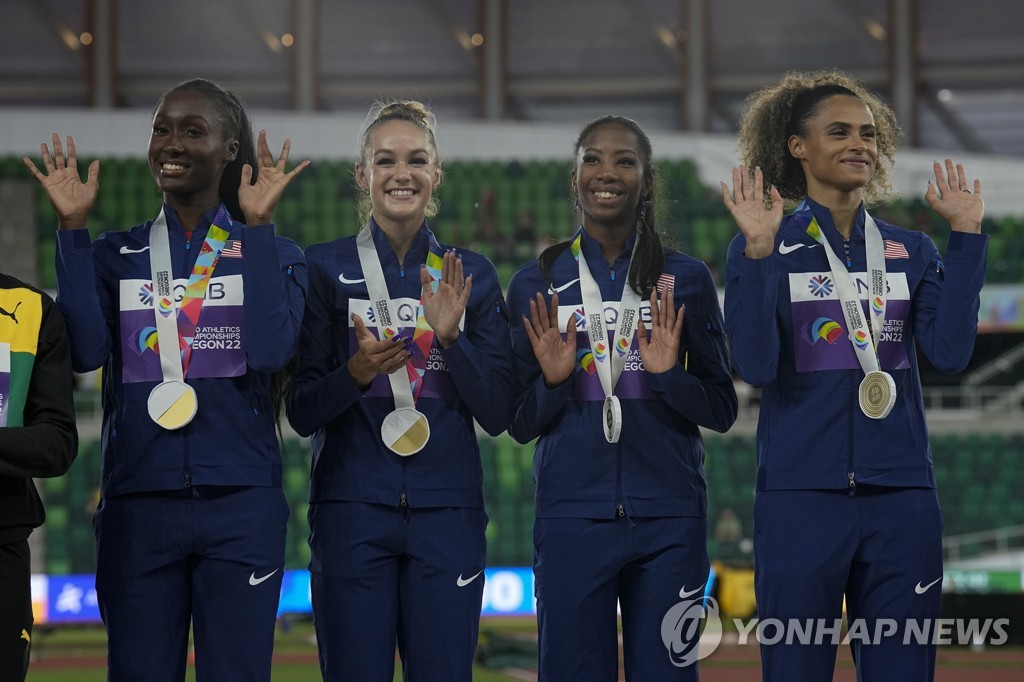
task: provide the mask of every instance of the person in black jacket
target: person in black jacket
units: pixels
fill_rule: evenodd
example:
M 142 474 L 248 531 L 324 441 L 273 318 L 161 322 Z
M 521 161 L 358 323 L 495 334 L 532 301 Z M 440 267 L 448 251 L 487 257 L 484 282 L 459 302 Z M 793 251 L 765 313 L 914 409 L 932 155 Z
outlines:
M 77 452 L 78 439 L 73 408 L 73 378 L 68 338 L 63 319 L 50 297 L 14 278 L 0 272 L 0 680 L 24 680 L 27 673 L 33 623 L 30 582 L 30 556 L 28 540 L 30 533 L 44 522 L 44 509 L 32 478 L 60 476 L 68 470 Z

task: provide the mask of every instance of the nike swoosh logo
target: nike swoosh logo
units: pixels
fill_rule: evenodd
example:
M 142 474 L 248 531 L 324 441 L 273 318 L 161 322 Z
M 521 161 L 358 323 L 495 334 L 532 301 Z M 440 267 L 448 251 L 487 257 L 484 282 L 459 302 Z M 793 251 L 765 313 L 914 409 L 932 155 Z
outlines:
M 695 589 L 691 591 L 686 591 L 684 585 L 679 594 L 682 599 L 686 599 L 699 592 L 703 591 L 705 585 L 702 585 Z
M 139 249 L 131 249 L 123 245 L 118 252 L 123 255 L 138 253 L 142 253 L 150 248 L 148 245 Z
M 919 581 L 915 587 L 915 592 L 919 595 L 923 594 L 929 590 L 933 586 L 940 582 L 942 579 L 941 577 L 923 587 Z
M 559 293 L 576 283 L 579 282 L 579 277 L 558 287 L 553 288 L 549 286 L 549 294 Z
M 366 282 L 364 278 L 356 279 L 350 279 L 345 277 L 344 273 L 339 275 L 339 281 L 343 284 L 354 284 Z
M 810 245 L 799 243 L 788 245 L 783 241 L 778 248 L 779 253 L 785 255 L 804 247 L 811 248 L 818 246 L 817 244 Z
M 478 573 L 467 579 L 464 579 L 461 574 L 459 576 L 457 580 L 457 586 L 461 588 L 473 582 L 477 577 L 481 575 L 483 571 L 478 572 Z
M 276 573 L 277 573 L 279 569 L 275 569 L 268 574 L 256 579 L 255 572 L 253 572 L 249 578 L 249 584 L 252 586 L 256 586 L 260 584 L 268 579 Z

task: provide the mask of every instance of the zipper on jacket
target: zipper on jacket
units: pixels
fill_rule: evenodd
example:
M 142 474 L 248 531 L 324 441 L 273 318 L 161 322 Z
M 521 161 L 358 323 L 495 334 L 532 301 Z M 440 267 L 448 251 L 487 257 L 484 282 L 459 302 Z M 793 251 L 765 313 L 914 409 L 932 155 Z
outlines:
M 623 504 L 619 504 L 617 507 L 617 516 L 620 517 L 625 517 L 626 515 L 625 511 L 624 506 Z
M 190 456 L 187 438 L 183 437 L 182 442 L 183 442 L 184 458 L 184 468 L 185 472 L 184 479 L 184 487 L 188 488 L 192 485 L 192 481 L 190 471 Z
M 613 263 L 610 267 L 610 277 L 611 281 L 615 281 L 616 280 L 616 276 L 615 267 Z
M 408 507 L 407 498 L 405 493 L 403 492 L 400 496 L 400 505 L 403 509 Z
M 854 494 L 856 488 L 854 454 L 855 417 L 854 412 L 850 409 L 848 421 L 848 458 L 847 465 L 848 487 L 851 495 Z M 853 389 L 847 404 L 859 404 L 858 391 Z M 850 379 L 848 383 L 848 389 L 852 388 L 851 384 L 855 381 L 855 372 L 848 372 Z

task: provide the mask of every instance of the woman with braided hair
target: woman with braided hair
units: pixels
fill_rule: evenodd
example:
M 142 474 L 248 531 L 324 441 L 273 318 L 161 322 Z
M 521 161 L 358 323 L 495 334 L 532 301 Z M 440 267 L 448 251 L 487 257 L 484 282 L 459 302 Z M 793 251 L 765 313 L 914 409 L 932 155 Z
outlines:
M 724 432 L 735 422 L 737 406 L 716 289 L 708 268 L 700 261 L 663 246 L 653 206 L 658 182 L 650 140 L 635 120 L 609 115 L 586 124 L 576 142 L 571 187 L 583 223 L 571 240 L 554 245 L 516 273 L 509 287 L 518 398 L 510 433 L 523 444 L 537 438 L 534 457 L 536 505 L 534 566 L 540 641 L 540 680 L 617 680 L 618 670 L 617 603 L 621 605 L 626 680 L 697 680 L 698 634 L 689 605 L 703 606 L 709 571 L 707 547 L 707 498 L 701 426 Z

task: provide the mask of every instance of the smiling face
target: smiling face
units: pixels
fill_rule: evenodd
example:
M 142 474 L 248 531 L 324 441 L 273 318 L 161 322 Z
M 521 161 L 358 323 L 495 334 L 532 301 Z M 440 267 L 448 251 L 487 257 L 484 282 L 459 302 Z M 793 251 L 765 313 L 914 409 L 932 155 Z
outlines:
M 173 208 L 187 206 L 205 209 L 219 204 L 219 184 L 225 168 L 237 155 L 240 142 L 227 136 L 217 114 L 216 106 L 202 93 L 192 90 L 176 90 L 166 95 L 154 115 L 148 153 L 151 172 L 167 203 Z
M 418 229 L 424 220 L 426 208 L 434 190 L 440 181 L 440 171 L 437 161 L 437 154 L 424 130 L 412 122 L 400 120 L 390 120 L 373 127 L 361 162 L 356 164 L 356 182 L 362 188 L 369 191 L 373 216 L 379 226 L 386 231 L 393 228 L 405 230 Z
M 816 114 L 807 121 L 805 134 L 791 136 L 788 141 L 790 153 L 801 162 L 806 179 L 808 196 L 828 204 L 828 196 L 837 193 L 861 193 L 874 174 L 878 155 L 874 117 L 868 107 L 858 98 L 845 95 L 835 95 L 823 101 Z
M 580 144 L 572 177 L 573 186 L 583 212 L 583 225 L 588 228 L 607 228 L 628 232 L 634 229 L 641 199 L 648 196 L 651 190 L 651 179 L 645 177 L 644 168 L 647 162 L 643 155 L 640 141 L 634 132 L 620 123 L 610 122 L 595 127 Z

